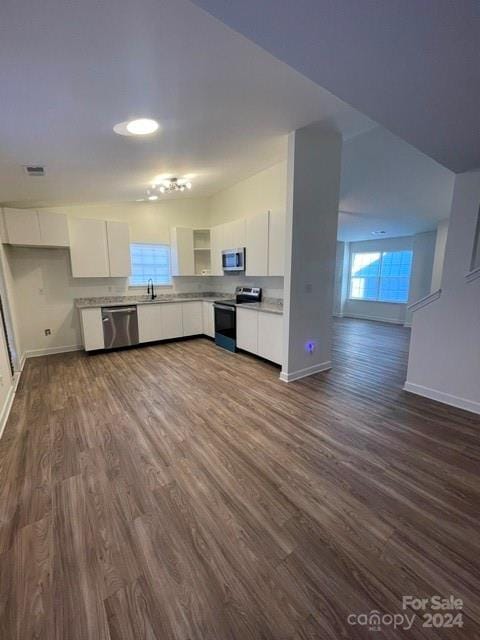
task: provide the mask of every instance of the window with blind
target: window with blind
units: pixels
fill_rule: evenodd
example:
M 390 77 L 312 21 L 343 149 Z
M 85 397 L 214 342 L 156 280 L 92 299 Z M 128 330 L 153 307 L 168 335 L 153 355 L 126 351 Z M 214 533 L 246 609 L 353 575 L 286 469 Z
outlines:
M 132 243 L 130 246 L 131 262 L 131 274 L 129 282 L 131 286 L 146 286 L 150 277 L 156 285 L 170 285 L 172 281 L 171 279 L 170 258 L 170 246 L 163 244 Z
M 413 254 L 411 250 L 399 251 L 353 253 L 351 260 L 350 285 L 350 298 L 359 300 L 400 303 L 406 303 L 408 299 Z

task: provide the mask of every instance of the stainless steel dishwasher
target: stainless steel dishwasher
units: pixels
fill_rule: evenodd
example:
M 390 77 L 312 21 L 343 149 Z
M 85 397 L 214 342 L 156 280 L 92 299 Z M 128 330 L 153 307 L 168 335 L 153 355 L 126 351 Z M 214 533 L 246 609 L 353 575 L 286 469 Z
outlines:
M 115 307 L 102 307 L 102 318 L 104 338 L 104 344 L 106 349 L 135 345 L 139 343 L 137 308 L 136 306 L 119 306 Z

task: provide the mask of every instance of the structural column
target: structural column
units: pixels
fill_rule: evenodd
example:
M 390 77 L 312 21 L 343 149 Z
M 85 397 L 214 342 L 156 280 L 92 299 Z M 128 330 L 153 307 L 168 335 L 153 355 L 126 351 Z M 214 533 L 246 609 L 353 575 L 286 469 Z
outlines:
M 281 380 L 290 381 L 331 368 L 331 343 L 333 298 L 341 164 L 342 137 L 338 132 L 327 130 L 318 123 L 296 130 L 289 135 L 288 149 L 286 238 L 286 249 L 284 295 L 284 357 Z

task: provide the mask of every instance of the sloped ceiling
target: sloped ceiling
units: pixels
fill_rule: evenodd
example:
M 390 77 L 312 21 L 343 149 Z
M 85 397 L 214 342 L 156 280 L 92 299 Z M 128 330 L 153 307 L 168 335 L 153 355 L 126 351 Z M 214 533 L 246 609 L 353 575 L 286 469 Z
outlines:
M 480 167 L 480 3 L 476 0 L 294 0 L 243 0 L 239 3 L 228 0 L 194 0 L 194 3 L 368 116 L 454 172 L 461 172 Z

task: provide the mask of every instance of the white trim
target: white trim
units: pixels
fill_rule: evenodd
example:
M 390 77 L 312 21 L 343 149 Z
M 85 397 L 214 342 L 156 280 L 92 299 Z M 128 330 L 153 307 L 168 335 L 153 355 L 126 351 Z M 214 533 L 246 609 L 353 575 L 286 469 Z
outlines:
M 465 280 L 466 278 L 467 282 L 472 282 L 477 279 L 480 278 L 480 267 L 477 267 L 465 275 Z
M 10 412 L 13 402 L 18 382 L 18 380 L 15 382 L 12 378 L 12 383 L 7 395 L 4 405 L 0 412 L 0 438 L 2 437 L 5 427 L 7 423 Z
M 23 352 L 20 358 L 19 368 L 19 372 L 20 374 L 23 370 L 25 363 L 26 359 L 26 355 L 25 352 Z
M 440 298 L 443 289 L 439 289 L 418 300 L 413 303 L 408 305 L 407 309 L 412 312 L 414 312 L 426 306 Z
M 407 328 L 412 328 L 412 323 L 410 322 L 406 322 L 402 325 Z
M 405 321 L 398 319 L 391 319 L 378 316 L 370 316 L 358 314 L 348 313 L 343 313 L 343 317 L 349 318 L 360 319 L 375 321 L 394 324 L 403 325 Z
M 289 373 L 282 371 L 280 374 L 280 379 L 284 382 L 290 382 L 327 370 L 331 369 L 331 361 L 327 361 L 325 362 L 316 364 L 306 368 L 302 369 Z
M 478 414 L 480 414 L 480 402 L 478 402 L 456 396 L 407 381 L 404 385 L 404 390 L 408 392 L 428 398 L 433 400 Z
M 39 357 L 40 356 L 71 352 L 81 350 L 83 349 L 83 345 L 66 345 L 68 346 L 53 347 L 31 350 L 27 350 L 25 353 L 25 358 Z

